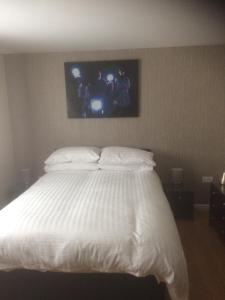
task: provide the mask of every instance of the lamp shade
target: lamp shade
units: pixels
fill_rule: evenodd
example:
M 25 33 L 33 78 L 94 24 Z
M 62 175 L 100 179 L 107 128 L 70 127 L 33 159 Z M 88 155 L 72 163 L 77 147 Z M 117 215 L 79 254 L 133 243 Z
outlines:
M 182 185 L 183 183 L 183 169 L 181 168 L 172 168 L 171 171 L 171 178 L 172 184 L 177 185 Z
M 24 188 L 28 188 L 30 186 L 31 180 L 31 170 L 29 168 L 25 168 L 20 170 L 21 180 L 24 187 Z

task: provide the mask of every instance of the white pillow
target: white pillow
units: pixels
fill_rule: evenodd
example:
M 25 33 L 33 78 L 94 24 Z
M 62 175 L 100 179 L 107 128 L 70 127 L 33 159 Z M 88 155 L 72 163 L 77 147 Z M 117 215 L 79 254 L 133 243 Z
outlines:
M 92 171 L 97 170 L 99 169 L 99 165 L 96 163 L 58 163 L 60 164 L 45 165 L 44 169 L 46 173 L 50 172 L 61 171 L 65 171 L 82 170 L 88 170 Z
M 95 147 L 65 147 L 67 148 L 62 148 L 55 151 L 46 159 L 45 164 L 49 165 L 61 163 L 75 162 L 80 163 L 89 163 L 96 162 L 99 160 L 101 151 L 99 148 Z
M 153 159 L 153 154 L 154 153 L 143 150 L 134 148 L 123 147 L 119 147 L 111 146 L 112 147 L 107 147 L 103 148 L 99 162 L 101 164 L 108 164 L 110 165 L 115 164 L 119 165 L 120 164 L 139 164 L 143 163 L 147 164 L 151 166 L 155 166 L 156 165 Z
M 152 171 L 154 167 L 147 164 L 143 163 L 140 164 L 118 164 L 120 165 L 114 164 L 99 164 L 99 168 L 103 170 L 109 170 L 128 171 L 145 170 Z

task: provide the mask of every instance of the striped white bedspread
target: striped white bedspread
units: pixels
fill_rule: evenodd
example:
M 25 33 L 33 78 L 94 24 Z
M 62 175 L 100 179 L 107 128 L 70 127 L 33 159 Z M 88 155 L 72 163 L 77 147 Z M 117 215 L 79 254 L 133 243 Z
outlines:
M 145 171 L 128 172 L 124 171 L 97 171 L 52 172 L 45 175 L 23 194 L 0 211 L 0 270 L 27 269 L 72 272 L 103 272 L 128 273 L 138 276 L 155 275 L 158 280 L 166 282 L 168 289 L 173 300 L 188 300 L 188 282 L 185 258 L 175 224 L 167 201 L 163 192 L 159 178 L 155 172 Z

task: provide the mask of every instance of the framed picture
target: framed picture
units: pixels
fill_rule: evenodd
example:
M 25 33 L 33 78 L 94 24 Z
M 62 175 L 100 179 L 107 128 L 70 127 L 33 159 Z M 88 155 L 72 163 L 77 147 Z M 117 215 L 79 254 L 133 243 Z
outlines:
M 65 62 L 65 76 L 68 118 L 95 118 L 118 117 L 133 117 L 138 116 L 138 80 L 139 76 L 138 71 L 138 60 L 119 60 L 115 61 L 106 61 L 84 62 Z

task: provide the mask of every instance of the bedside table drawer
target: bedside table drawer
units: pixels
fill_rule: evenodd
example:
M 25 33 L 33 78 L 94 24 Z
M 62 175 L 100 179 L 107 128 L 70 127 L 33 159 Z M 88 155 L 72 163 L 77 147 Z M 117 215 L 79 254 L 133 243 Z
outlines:
M 193 217 L 193 206 L 194 196 L 193 192 L 189 191 L 167 191 L 165 192 L 170 205 L 175 217 L 178 218 L 192 219 Z
M 215 228 L 218 232 L 218 233 L 224 237 L 225 237 L 225 197 L 224 190 L 222 186 L 218 184 L 213 184 L 211 185 L 210 196 L 210 203 L 209 220 L 209 224 Z
M 210 204 L 219 205 L 219 204 L 225 203 L 225 201 L 225 199 L 224 195 L 221 194 L 214 188 L 211 189 L 210 198 Z M 224 208 L 225 206 L 225 204 L 224 204 Z

